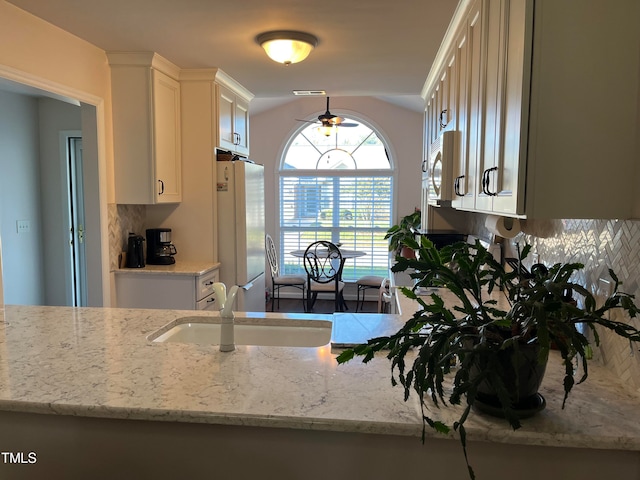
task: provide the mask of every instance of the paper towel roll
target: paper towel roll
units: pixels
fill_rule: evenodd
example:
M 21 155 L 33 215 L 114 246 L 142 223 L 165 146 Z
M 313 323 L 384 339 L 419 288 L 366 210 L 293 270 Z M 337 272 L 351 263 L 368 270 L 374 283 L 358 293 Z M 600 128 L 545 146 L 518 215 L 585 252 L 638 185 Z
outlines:
M 492 215 L 488 215 L 485 222 L 485 226 L 492 234 L 505 238 L 514 238 L 521 231 L 520 227 L 520 223 L 517 218 L 505 217 Z

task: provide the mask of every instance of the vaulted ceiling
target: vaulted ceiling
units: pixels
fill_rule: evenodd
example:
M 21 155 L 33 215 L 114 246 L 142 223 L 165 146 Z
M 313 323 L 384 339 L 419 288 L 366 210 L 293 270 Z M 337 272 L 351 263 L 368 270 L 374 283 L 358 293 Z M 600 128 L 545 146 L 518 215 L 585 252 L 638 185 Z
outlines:
M 373 96 L 418 110 L 423 106 L 419 95 L 435 55 L 457 5 L 457 0 L 325 0 L 318 2 L 298 0 L 32 0 L 8 0 L 13 4 L 107 51 L 155 51 L 181 68 L 221 68 L 256 95 L 252 111 L 292 99 L 292 89 L 325 90 L 329 96 Z M 254 39 L 260 33 L 271 30 L 296 30 L 308 32 L 318 37 L 320 43 L 304 62 L 286 67 L 270 60 Z

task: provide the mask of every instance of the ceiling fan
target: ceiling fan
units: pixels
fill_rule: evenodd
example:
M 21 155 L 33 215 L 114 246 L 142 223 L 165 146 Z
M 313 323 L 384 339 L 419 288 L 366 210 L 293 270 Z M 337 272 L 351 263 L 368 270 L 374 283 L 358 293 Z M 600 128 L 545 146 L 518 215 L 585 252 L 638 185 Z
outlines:
M 297 120 L 300 121 L 312 123 L 319 123 L 321 127 L 327 131 L 324 134 L 328 136 L 332 127 L 355 127 L 359 125 L 357 123 L 347 122 L 343 121 L 346 119 L 330 113 L 329 108 L 330 97 L 327 97 L 327 103 L 326 112 L 318 116 L 317 121 L 301 120 Z

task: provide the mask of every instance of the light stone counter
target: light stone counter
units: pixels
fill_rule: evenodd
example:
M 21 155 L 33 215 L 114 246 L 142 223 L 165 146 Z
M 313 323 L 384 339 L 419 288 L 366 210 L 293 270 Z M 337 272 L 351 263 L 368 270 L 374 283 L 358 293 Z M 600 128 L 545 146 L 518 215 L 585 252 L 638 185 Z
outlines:
M 165 265 L 146 265 L 142 268 L 122 268 L 114 270 L 114 274 L 139 274 L 144 275 L 148 274 L 159 275 L 179 275 L 198 276 L 206 274 L 213 270 L 220 268 L 220 263 L 204 262 L 185 262 L 177 260 L 175 264 Z
M 404 403 L 402 388 L 390 386 L 390 363 L 384 358 L 376 358 L 366 365 L 357 360 L 338 366 L 330 345 L 318 348 L 257 347 L 240 346 L 232 353 L 220 353 L 217 348 L 174 343 L 155 344 L 148 341 L 147 336 L 168 323 L 184 316 L 217 316 L 215 312 L 49 307 L 5 306 L 0 320 L 0 410 L 8 411 L 91 417 L 300 429 L 419 437 L 423 431 L 418 401 L 413 395 Z M 547 400 L 547 408 L 534 418 L 524 420 L 522 429 L 513 432 L 503 420 L 474 414 L 467 423 L 468 438 L 472 441 L 640 451 L 640 398 L 615 381 L 600 365 L 592 365 L 587 383 L 575 386 L 564 412 L 561 408 L 562 392 L 561 369 L 557 358 L 551 360 L 541 392 Z M 383 320 L 402 322 L 402 317 L 342 314 L 334 317 L 334 341 L 349 344 L 349 330 L 361 335 L 388 330 Z M 452 423 L 459 408 L 442 408 L 433 415 Z M 427 437 L 444 438 L 427 429 Z
M 415 435 L 421 433 L 416 401 L 404 403 L 401 392 L 390 387 L 388 370 L 355 363 L 339 367 L 329 345 L 319 348 L 297 348 L 238 346 L 233 353 L 221 353 L 217 348 L 174 343 L 155 344 L 146 340 L 148 335 L 177 318 L 189 316 L 216 316 L 217 312 L 155 310 L 6 306 L 0 328 L 0 410 L 112 418 L 277 427 Z

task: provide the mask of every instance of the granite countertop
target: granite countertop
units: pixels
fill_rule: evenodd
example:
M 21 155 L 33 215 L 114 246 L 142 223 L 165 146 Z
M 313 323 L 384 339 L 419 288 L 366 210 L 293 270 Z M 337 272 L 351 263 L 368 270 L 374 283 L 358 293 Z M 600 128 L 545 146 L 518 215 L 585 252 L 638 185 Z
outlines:
M 237 346 L 234 352 L 222 353 L 214 346 L 150 342 L 146 337 L 168 323 L 183 317 L 206 316 L 217 322 L 217 312 L 20 306 L 6 306 L 0 313 L 0 410 L 124 419 L 206 423 L 415 436 L 417 441 L 423 430 L 418 399 L 413 394 L 405 403 L 401 387 L 391 387 L 389 361 L 381 356 L 366 364 L 356 360 L 338 366 L 330 344 L 317 348 Z M 552 358 L 541 392 L 547 400 L 547 408 L 535 417 L 525 420 L 521 429 L 513 432 L 504 420 L 475 414 L 467 421 L 467 435 L 471 440 L 532 445 L 547 445 L 640 451 L 640 397 L 615 380 L 600 366 L 592 364 L 587 382 L 574 388 L 564 412 L 561 408 L 562 384 L 558 358 Z M 334 343 L 346 343 L 389 328 L 385 321 L 402 322 L 404 316 L 356 315 L 347 313 L 334 316 Z M 452 422 L 460 410 L 456 408 L 440 408 L 434 415 L 446 422 Z M 426 435 L 441 438 L 439 434 L 427 429 Z M 268 317 L 287 319 L 282 315 L 266 313 Z
M 187 262 L 178 260 L 175 264 L 165 265 L 146 265 L 142 268 L 122 268 L 114 270 L 114 274 L 137 274 L 144 275 L 148 274 L 157 275 L 175 275 L 198 276 L 205 274 L 220 267 L 220 263 L 208 262 L 204 261 L 198 262 Z

